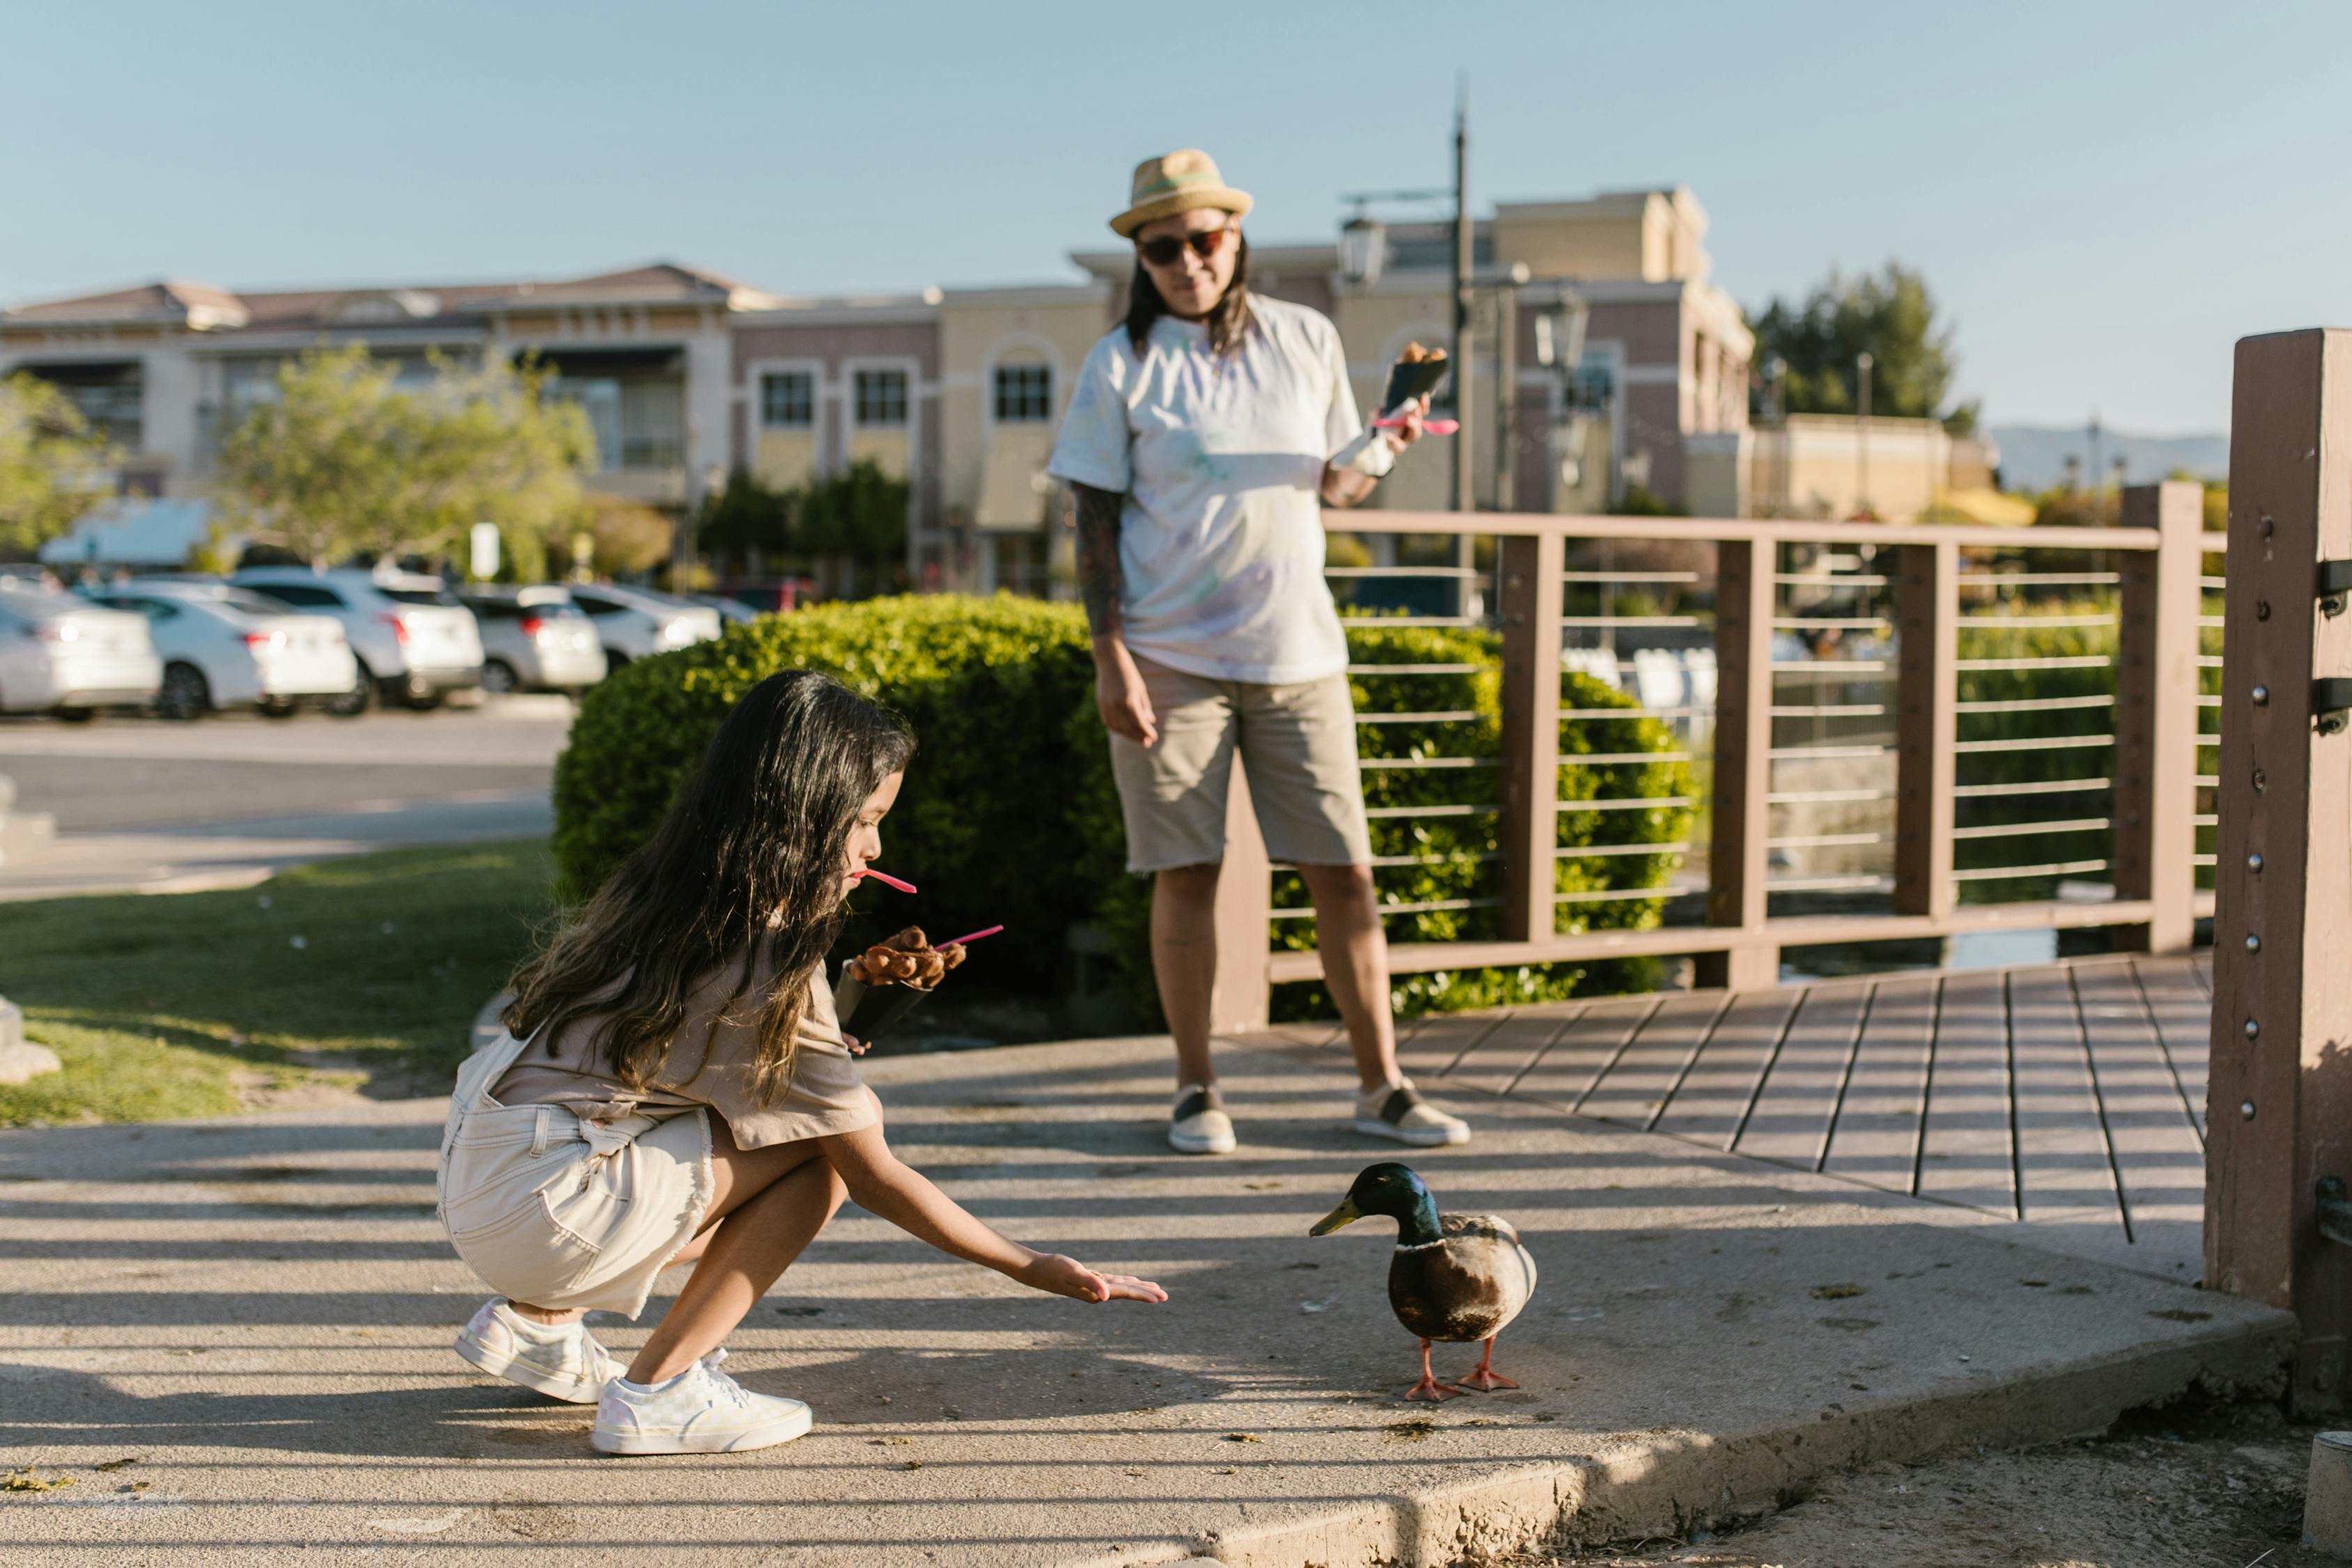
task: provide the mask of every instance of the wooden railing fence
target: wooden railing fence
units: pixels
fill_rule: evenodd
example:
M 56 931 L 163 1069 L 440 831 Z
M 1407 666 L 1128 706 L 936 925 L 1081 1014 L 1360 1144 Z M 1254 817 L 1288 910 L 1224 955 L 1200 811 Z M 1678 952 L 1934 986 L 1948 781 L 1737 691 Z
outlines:
M 2201 790 L 2213 782 L 2200 767 L 2200 674 L 2220 663 L 2201 644 L 2222 538 L 2202 533 L 2200 486 L 2176 482 L 2126 490 L 2119 527 L 2034 527 L 1528 514 L 1352 512 L 1329 516 L 1332 530 L 1361 536 L 1474 536 L 1484 567 L 1350 566 L 1335 577 L 1453 576 L 1460 588 L 1458 624 L 1497 626 L 1501 639 L 1502 749 L 1496 827 L 1496 940 L 1391 944 L 1395 973 L 1457 970 L 1642 955 L 1691 955 L 1702 984 L 1747 987 L 1774 981 L 1783 948 L 2014 930 L 2125 927 L 2125 942 L 2155 952 L 2184 951 L 2212 895 L 2197 890 Z M 1709 618 L 1613 614 L 1611 585 L 1671 579 L 1700 597 L 1712 576 L 1713 714 L 1661 713 L 1698 741 L 1708 730 L 1705 915 L 1650 929 L 1559 931 L 1559 891 L 1557 846 L 1562 725 L 1591 717 L 1562 710 L 1563 638 L 1670 623 L 1704 637 Z M 1236 765 L 1219 908 L 1218 1028 L 1242 1031 L 1265 1023 L 1271 985 L 1318 976 L 1315 952 L 1269 950 L 1270 868 Z M 1775 818 L 1828 796 L 1891 807 L 1888 872 L 1774 879 L 1773 858 L 1825 837 L 1868 841 L 1879 834 L 1776 836 Z M 1977 671 L 2112 669 L 2106 689 L 2054 701 L 1959 700 L 1961 677 Z M 1960 636 L 2072 625 L 2114 628 L 2113 654 L 1962 658 Z M 1960 778 L 1969 756 L 2029 747 L 2084 756 L 2078 774 L 2009 792 Z M 2105 851 L 2021 866 L 1957 865 L 1954 846 L 1965 838 L 2065 835 L 2105 843 Z M 1775 725 L 1867 711 L 1893 718 L 1892 740 L 1867 745 L 1775 748 Z M 1892 788 L 1774 790 L 1775 764 L 1851 756 L 1858 775 L 1884 763 L 1892 753 Z M 1675 572 L 1570 568 L 1605 542 L 1696 551 L 1700 567 Z M 2113 896 L 1965 901 L 1964 884 L 2011 881 L 2037 887 L 2104 874 Z M 1964 823 L 1969 802 L 2005 792 L 2048 795 L 2058 816 L 2032 822 Z M 1775 899 L 1843 888 L 1884 897 L 1885 909 L 1863 912 L 1775 911 Z M 2079 709 L 2097 728 L 2055 736 L 2002 736 L 2004 714 Z M 2081 616 L 1997 613 L 2034 592 L 2105 594 L 2112 605 Z M 1866 631 L 1885 657 L 1858 658 L 1791 648 L 1791 637 Z M 1809 684 L 1867 682 L 1885 688 L 1870 702 L 1798 701 Z M 1815 613 L 1831 605 L 1893 598 L 1892 615 Z M 1569 589 L 1601 592 L 1601 615 L 1570 615 Z M 1869 570 L 1825 570 L 1818 561 L 1862 562 Z

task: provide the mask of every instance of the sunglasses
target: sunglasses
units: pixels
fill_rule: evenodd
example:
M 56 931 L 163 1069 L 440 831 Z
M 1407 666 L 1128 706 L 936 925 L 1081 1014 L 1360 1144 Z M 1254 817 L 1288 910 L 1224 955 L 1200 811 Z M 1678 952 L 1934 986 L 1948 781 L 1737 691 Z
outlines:
M 1215 229 L 1196 232 L 1182 236 L 1164 236 L 1138 243 L 1138 252 L 1148 264 L 1163 268 L 1177 265 L 1188 246 L 1196 256 L 1205 260 L 1215 256 L 1235 230 L 1229 225 Z

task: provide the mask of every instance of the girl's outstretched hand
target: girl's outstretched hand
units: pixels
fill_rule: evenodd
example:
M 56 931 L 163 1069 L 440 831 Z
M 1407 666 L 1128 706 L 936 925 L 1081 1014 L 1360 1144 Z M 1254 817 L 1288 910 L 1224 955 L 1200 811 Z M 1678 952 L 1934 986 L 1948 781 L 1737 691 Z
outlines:
M 1093 1302 L 1126 1300 L 1156 1304 L 1167 1300 L 1167 1292 L 1157 1283 L 1127 1276 L 1095 1272 L 1071 1258 L 1058 1255 L 1042 1255 L 1018 1276 L 1022 1282 L 1040 1290 Z

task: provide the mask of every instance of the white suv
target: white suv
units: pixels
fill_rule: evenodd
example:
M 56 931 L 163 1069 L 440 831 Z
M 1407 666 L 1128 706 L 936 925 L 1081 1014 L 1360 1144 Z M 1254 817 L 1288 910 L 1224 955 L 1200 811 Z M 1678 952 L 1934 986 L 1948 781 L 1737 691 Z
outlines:
M 436 577 L 352 567 L 317 572 L 298 566 L 251 567 L 236 574 L 230 581 L 299 610 L 331 616 L 340 622 L 358 665 L 358 679 L 348 695 L 330 700 L 330 711 L 348 713 L 363 710 L 374 696 L 424 709 L 436 706 L 447 690 L 478 689 L 484 656 L 474 615 Z

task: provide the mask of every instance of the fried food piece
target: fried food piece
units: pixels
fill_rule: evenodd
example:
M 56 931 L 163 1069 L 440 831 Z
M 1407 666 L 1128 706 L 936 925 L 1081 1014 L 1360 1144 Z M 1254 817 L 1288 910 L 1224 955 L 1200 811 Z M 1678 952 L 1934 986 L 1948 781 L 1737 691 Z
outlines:
M 1444 347 L 1425 348 L 1415 341 L 1408 343 L 1400 357 L 1402 363 L 1412 363 L 1445 360 L 1449 355 Z
M 902 983 L 928 990 L 938 984 L 946 972 L 960 965 L 967 954 L 960 944 L 939 950 L 932 947 L 919 927 L 908 927 L 884 942 L 874 944 L 849 965 L 848 973 L 869 986 Z

